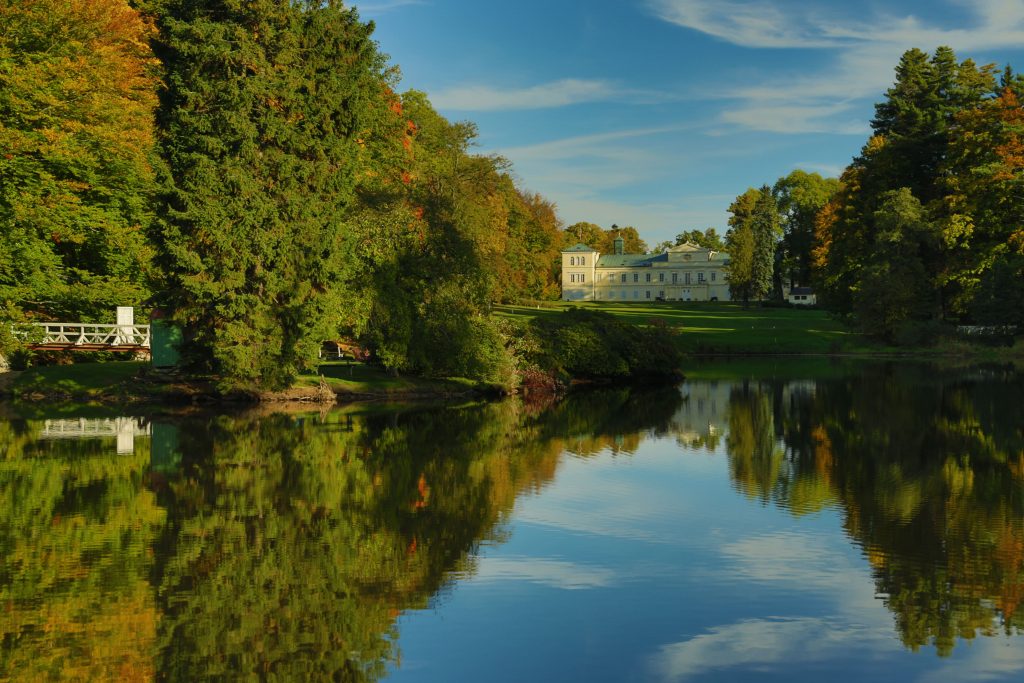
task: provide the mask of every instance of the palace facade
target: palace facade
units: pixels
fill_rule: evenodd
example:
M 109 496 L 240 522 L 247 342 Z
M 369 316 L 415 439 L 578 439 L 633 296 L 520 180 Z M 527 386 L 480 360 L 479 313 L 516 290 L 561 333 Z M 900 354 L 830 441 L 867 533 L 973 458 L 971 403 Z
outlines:
M 623 239 L 617 238 L 614 242 L 615 253 L 603 255 L 582 243 L 562 251 L 562 299 L 568 301 L 594 301 L 635 302 L 661 300 L 692 301 L 730 301 L 725 267 L 729 262 L 728 255 L 689 243 L 677 246 L 661 254 L 623 254 Z

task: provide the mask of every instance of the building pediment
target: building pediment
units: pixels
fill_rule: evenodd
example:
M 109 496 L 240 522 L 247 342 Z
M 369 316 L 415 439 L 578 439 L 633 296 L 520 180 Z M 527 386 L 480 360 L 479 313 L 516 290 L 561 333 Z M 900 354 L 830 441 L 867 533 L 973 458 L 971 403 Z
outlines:
M 580 243 L 562 250 L 562 253 L 567 253 L 571 252 L 578 253 L 599 253 L 598 250 L 592 248 L 587 245 Z

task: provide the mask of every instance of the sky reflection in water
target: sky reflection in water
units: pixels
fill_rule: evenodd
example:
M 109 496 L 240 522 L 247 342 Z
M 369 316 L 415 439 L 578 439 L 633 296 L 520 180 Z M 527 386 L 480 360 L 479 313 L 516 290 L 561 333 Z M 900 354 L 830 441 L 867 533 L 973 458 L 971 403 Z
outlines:
M 81 440 L 54 436 L 55 423 L 41 419 L 0 421 L 0 680 L 84 676 L 96 680 L 261 677 L 361 680 L 821 680 L 1017 680 L 1024 675 L 1018 608 L 1024 596 L 1024 381 L 1011 370 L 942 371 L 917 366 L 859 365 L 832 369 L 809 381 L 793 370 L 767 372 L 775 378 L 698 381 L 656 392 L 607 391 L 582 395 L 542 411 L 513 402 L 448 409 L 334 411 L 327 415 L 223 416 L 135 421 L 131 438 L 92 434 Z

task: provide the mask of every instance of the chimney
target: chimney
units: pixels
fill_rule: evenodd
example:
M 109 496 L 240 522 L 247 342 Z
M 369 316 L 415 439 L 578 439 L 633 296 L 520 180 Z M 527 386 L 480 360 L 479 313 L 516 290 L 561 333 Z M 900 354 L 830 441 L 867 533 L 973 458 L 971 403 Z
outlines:
M 614 248 L 614 253 L 617 255 L 622 255 L 624 252 L 624 240 L 621 236 L 617 237 L 613 240 Z

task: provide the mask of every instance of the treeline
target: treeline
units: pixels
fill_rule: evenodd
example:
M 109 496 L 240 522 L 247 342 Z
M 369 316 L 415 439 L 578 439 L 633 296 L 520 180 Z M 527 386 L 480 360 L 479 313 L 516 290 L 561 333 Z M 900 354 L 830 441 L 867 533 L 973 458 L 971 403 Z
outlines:
M 280 388 L 315 360 L 320 341 L 349 336 L 372 348 L 383 365 L 397 371 L 496 379 L 507 367 L 506 340 L 486 313 L 493 302 L 555 296 L 556 264 L 564 236 L 552 203 L 515 185 L 505 159 L 472 153 L 476 126 L 444 119 L 421 92 L 396 93 L 398 74 L 371 38 L 374 26 L 338 0 L 136 0 L 1 0 L 0 15 L 0 301 L 5 319 L 108 321 L 116 304 L 163 308 L 184 328 L 186 361 L 196 370 L 217 374 L 230 383 Z
M 776 281 L 789 274 L 795 282 L 814 285 L 821 304 L 852 319 L 866 332 L 887 341 L 915 345 L 934 339 L 945 324 L 1024 325 L 1024 175 L 1024 113 L 1020 99 L 1024 92 L 1024 79 L 1008 66 L 1001 70 L 992 65 L 979 66 L 969 59 L 959 62 L 952 49 L 941 47 L 932 56 L 918 49 L 907 50 L 896 69 L 896 81 L 877 106 L 870 139 L 834 185 L 806 173 L 787 193 L 765 187 L 742 194 L 733 205 L 729 249 L 735 268 L 743 271 L 745 252 L 763 260 L 764 254 L 746 245 L 770 229 L 779 241 L 773 265 Z M 769 293 L 762 271 L 751 269 L 751 298 L 765 298 Z M 770 199 L 783 220 L 770 226 Z M 795 188 L 814 190 L 801 199 L 792 194 Z

